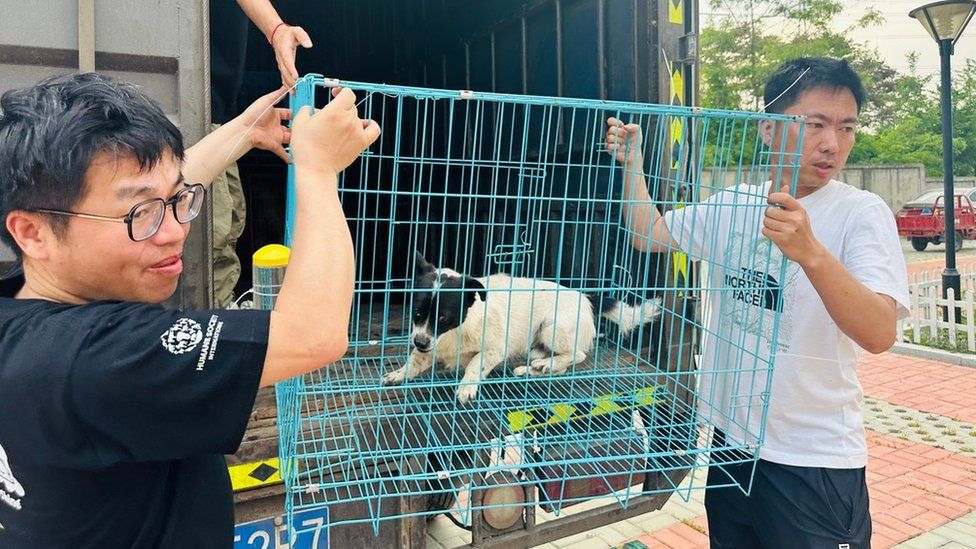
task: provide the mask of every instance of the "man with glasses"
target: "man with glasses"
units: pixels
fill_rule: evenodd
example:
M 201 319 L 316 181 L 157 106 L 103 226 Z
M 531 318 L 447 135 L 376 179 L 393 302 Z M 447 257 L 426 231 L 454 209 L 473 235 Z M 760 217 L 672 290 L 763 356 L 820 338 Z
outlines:
M 860 404 L 863 394 L 856 371 L 861 352 L 882 353 L 895 342 L 897 320 L 909 314 L 907 274 L 892 212 L 880 197 L 832 178 L 842 170 L 854 145 L 859 115 L 867 95 L 860 78 L 846 61 L 829 58 L 796 58 L 783 63 L 767 81 L 764 92 L 765 111 L 800 117 L 805 126 L 792 196 L 790 168 L 784 166 L 782 179 L 731 187 L 663 214 L 657 211 L 647 185 L 640 127 L 611 117 L 605 144 L 623 169 L 623 215 L 638 250 L 664 253 L 679 251 L 708 262 L 709 305 L 699 367 L 698 393 L 704 396 L 697 412 L 715 427 L 714 447 L 753 448 L 712 455 L 705 504 L 711 548 L 869 548 L 872 528 L 866 479 L 868 452 Z M 733 343 L 763 352 L 777 348 L 764 420 L 761 407 L 740 405 L 747 396 L 766 389 L 765 372 L 752 372 L 743 385 L 721 373 L 736 366 L 728 361 Z M 775 164 L 798 150 L 801 123 L 775 124 L 764 121 L 758 131 L 776 175 Z M 777 292 L 777 299 L 750 299 L 750 293 L 731 291 L 757 277 Z M 778 264 L 785 258 L 789 261 L 781 281 L 766 266 Z M 754 453 L 760 432 L 765 437 L 756 462 L 738 460 Z M 764 332 L 756 326 L 771 325 L 775 314 L 781 313 L 777 333 Z M 653 183 L 668 184 L 665 178 L 655 174 Z M 748 496 L 732 483 L 752 488 Z
M 71 216 L 88 219 L 116 222 L 126 224 L 130 240 L 137 242 L 149 239 L 158 231 L 164 219 L 168 207 L 171 207 L 175 218 L 180 224 L 187 224 L 197 217 L 202 207 L 205 196 L 205 187 L 201 184 L 188 184 L 184 182 L 184 186 L 171 199 L 152 198 L 139 202 L 124 216 L 114 217 L 61 210 L 42 208 L 32 208 L 29 212 L 57 215 Z
M 0 235 L 19 255 L 23 272 L 0 283 L 0 547 L 231 547 L 234 514 L 230 484 L 222 454 L 233 453 L 240 444 L 258 387 L 303 374 L 341 358 L 346 348 L 354 272 L 352 242 L 336 191 L 337 175 L 379 136 L 377 124 L 358 118 L 354 93 L 344 89 L 313 116 L 303 109 L 289 130 L 282 125 L 289 111 L 271 108 L 283 89 L 261 98 L 241 115 L 185 152 L 180 133 L 152 100 L 134 87 L 93 73 L 48 80 L 33 87 L 6 92 L 0 100 Z M 296 170 L 297 211 L 291 263 L 273 311 L 174 311 L 158 306 L 175 292 L 182 268 L 182 249 L 192 221 L 202 208 L 206 183 L 251 147 L 272 148 L 290 142 Z

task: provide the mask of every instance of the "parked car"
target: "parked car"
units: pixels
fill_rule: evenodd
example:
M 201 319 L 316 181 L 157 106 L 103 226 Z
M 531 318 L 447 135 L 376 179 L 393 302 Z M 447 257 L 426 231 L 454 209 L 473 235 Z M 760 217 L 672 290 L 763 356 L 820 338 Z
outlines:
M 917 252 L 925 250 L 929 243 L 938 245 L 945 241 L 944 194 L 942 190 L 932 190 L 924 193 L 906 203 L 896 214 L 896 223 L 899 235 L 907 238 Z M 976 188 L 957 188 L 955 192 L 955 240 L 954 245 L 956 252 L 962 248 L 964 239 L 976 239 L 976 209 L 973 204 L 976 200 Z

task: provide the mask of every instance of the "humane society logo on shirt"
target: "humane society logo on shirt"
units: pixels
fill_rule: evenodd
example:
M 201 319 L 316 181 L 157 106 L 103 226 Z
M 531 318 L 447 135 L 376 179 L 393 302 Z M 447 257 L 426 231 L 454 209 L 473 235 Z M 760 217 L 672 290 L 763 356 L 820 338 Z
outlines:
M 21 510 L 21 500 L 26 493 L 23 487 L 14 476 L 6 453 L 1 444 L 0 447 L 0 501 L 16 510 Z M 3 525 L 0 525 L 1 530 Z
M 182 318 L 160 336 L 163 347 L 171 353 L 176 355 L 183 354 L 192 351 L 203 338 L 203 334 L 200 324 L 193 320 L 188 318 Z
M 212 361 L 215 355 L 223 323 L 216 314 L 210 316 L 205 335 L 200 324 L 191 318 L 180 318 L 176 323 L 160 336 L 163 347 L 172 354 L 179 355 L 191 352 L 202 342 L 201 351 L 197 363 L 196 370 L 202 372 L 207 362 Z

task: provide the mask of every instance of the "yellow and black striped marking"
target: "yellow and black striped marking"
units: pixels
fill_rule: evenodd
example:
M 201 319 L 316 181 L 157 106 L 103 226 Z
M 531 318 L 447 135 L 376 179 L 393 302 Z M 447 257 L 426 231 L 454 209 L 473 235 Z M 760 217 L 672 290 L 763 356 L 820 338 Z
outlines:
M 260 461 L 236 465 L 227 467 L 232 483 L 232 487 L 234 492 L 278 484 L 283 482 L 280 475 L 280 469 L 279 458 L 276 457 Z
M 684 23 L 684 0 L 669 0 L 669 23 L 681 25 Z
M 513 433 L 563 422 L 588 418 L 653 405 L 658 401 L 654 398 L 655 387 L 640 388 L 631 395 L 607 394 L 595 397 L 589 400 L 572 403 L 560 403 L 538 408 L 513 411 L 508 413 L 509 430 Z
M 591 399 L 572 403 L 558 403 L 543 407 L 509 412 L 507 416 L 510 432 L 515 433 L 547 425 L 599 416 L 653 405 L 658 401 L 654 395 L 656 388 L 648 387 L 636 390 L 633 394 L 608 394 L 597 396 Z M 260 461 L 229 466 L 228 470 L 234 492 L 269 486 L 282 483 L 279 458 L 276 457 Z
M 672 117 L 669 129 L 671 168 L 676 171 L 680 169 L 682 145 L 686 138 L 682 117 Z M 665 67 L 670 73 L 670 105 L 679 106 L 684 105 L 685 87 L 691 83 L 685 78 L 682 67 L 678 63 Z M 680 287 L 677 282 L 681 279 L 688 281 L 689 259 L 684 252 L 672 252 L 673 281 L 675 286 Z M 669 0 L 668 4 L 669 18 L 670 23 L 678 25 L 684 25 L 684 0 Z M 676 209 L 681 208 L 684 204 L 677 204 Z M 682 291 L 679 295 L 683 295 Z

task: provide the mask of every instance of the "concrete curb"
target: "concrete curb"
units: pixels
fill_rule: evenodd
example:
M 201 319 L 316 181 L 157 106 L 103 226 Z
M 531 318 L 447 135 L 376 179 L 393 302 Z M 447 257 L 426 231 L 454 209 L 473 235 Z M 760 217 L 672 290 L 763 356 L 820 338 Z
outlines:
M 900 343 L 896 342 L 889 352 L 902 355 L 910 356 L 973 368 L 976 368 L 976 355 L 971 355 L 963 354 L 907 343 Z

